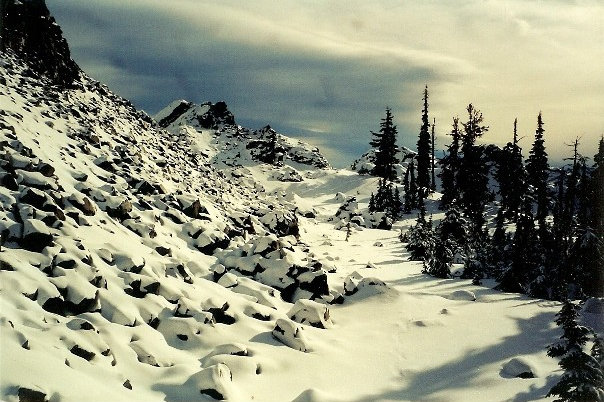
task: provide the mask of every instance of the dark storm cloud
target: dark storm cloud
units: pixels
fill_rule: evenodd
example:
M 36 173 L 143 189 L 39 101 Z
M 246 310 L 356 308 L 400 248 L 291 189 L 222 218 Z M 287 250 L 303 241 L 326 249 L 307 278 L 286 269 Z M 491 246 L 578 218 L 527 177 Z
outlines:
M 342 166 L 368 149 L 369 131 L 377 129 L 386 106 L 392 107 L 399 130 L 399 144 L 414 148 L 420 123 L 421 93 L 424 83 L 430 86 L 431 117 L 437 117 L 437 140 L 442 148 L 452 115 L 461 115 L 470 101 L 481 108 L 491 129 L 484 141 L 503 144 L 509 140 L 513 118 L 519 116 L 519 130 L 528 138 L 523 146 L 528 149 L 537 113 L 542 109 L 547 124 L 550 155 L 561 154 L 567 133 L 578 128 L 573 116 L 583 115 L 578 133 L 590 147 L 598 139 L 604 123 L 597 111 L 603 100 L 604 80 L 597 70 L 604 60 L 603 47 L 598 43 L 604 7 L 588 0 L 580 5 L 558 2 L 544 8 L 537 3 L 514 0 L 503 2 L 468 0 L 462 3 L 377 1 L 349 0 L 344 7 L 335 2 L 316 2 L 311 6 L 303 2 L 258 0 L 249 3 L 227 0 L 219 2 L 180 0 L 165 2 L 153 0 L 88 0 L 48 0 L 48 5 L 66 34 L 74 57 L 84 70 L 153 115 L 173 100 L 182 98 L 196 102 L 226 100 L 239 123 L 256 128 L 268 123 L 287 135 L 302 137 L 322 148 L 335 165 Z
M 385 106 L 400 105 L 400 98 L 406 96 L 416 104 L 418 88 L 430 75 L 430 71 L 414 67 L 380 68 L 372 60 L 306 54 L 287 49 L 267 49 L 215 40 L 211 31 L 215 26 L 191 26 L 170 16 L 148 10 L 117 7 L 111 3 L 49 1 L 49 5 L 61 25 L 71 45 L 73 56 L 89 74 L 109 85 L 114 91 L 131 100 L 138 106 L 153 114 L 175 99 L 183 98 L 196 102 L 226 100 L 239 122 L 256 128 L 268 124 L 293 136 L 302 137 L 325 149 L 333 163 L 341 166 L 368 149 L 369 130 L 376 130 Z M 414 127 L 399 127 L 410 146 L 414 140 Z

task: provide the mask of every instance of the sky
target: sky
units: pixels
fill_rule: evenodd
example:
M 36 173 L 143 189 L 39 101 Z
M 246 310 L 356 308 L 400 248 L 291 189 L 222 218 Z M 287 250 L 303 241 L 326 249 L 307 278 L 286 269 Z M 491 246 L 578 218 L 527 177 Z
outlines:
M 581 152 L 591 158 L 604 131 L 604 3 L 600 0 L 459 0 L 455 1 L 355 0 L 256 0 L 252 1 L 158 0 L 47 0 L 47 4 L 66 36 L 74 59 L 84 71 L 152 115 L 177 98 L 197 102 L 225 100 L 239 124 L 255 129 L 269 124 L 281 133 L 300 138 L 318 146 L 334 166 L 343 167 L 369 149 L 370 131 L 377 131 L 386 106 L 391 108 L 399 131 L 398 144 L 415 149 L 421 121 L 422 90 L 428 84 L 430 121 L 435 117 L 436 149 L 445 149 L 454 115 L 464 121 L 469 102 L 483 112 L 484 123 L 491 128 L 480 141 L 504 146 L 511 139 L 514 119 L 518 117 L 518 127 L 525 158 L 532 144 L 538 114 L 541 110 L 545 124 L 546 148 L 553 162 L 571 155 L 570 143 L 580 136 Z

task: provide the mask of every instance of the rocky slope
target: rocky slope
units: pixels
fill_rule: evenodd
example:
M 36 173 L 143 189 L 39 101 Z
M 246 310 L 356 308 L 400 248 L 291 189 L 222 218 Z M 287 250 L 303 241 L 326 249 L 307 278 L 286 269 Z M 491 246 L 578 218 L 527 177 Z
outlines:
M 181 382 L 157 391 L 136 384 L 150 379 L 158 384 L 166 377 L 188 378 L 190 388 L 211 398 L 237 398 L 237 387 L 233 386 L 232 370 L 244 370 L 244 375 L 259 376 L 263 370 L 256 358 L 248 357 L 247 346 L 228 342 L 242 332 L 252 335 L 269 330 L 284 344 L 301 351 L 311 349 L 301 335 L 300 323 L 325 326 L 328 318 L 326 303 L 342 301 L 344 297 L 329 287 L 324 263 L 312 255 L 299 238 L 300 211 L 288 199 L 270 194 L 246 172 L 240 163 L 255 163 L 253 141 L 261 141 L 267 130 L 255 132 L 236 126 L 224 104 L 193 106 L 180 103 L 158 123 L 79 71 L 43 2 L 8 3 L 0 67 L 0 228 L 2 246 L 0 252 L 0 326 L 2 333 L 2 375 L 0 393 L 3 399 L 44 400 L 58 394 L 67 400 L 82 400 L 84 392 L 91 399 L 131 400 L 134 389 L 138 400 L 161 399 L 176 392 Z M 280 136 L 289 161 L 323 167 L 329 166 L 318 151 Z M 40 19 L 53 35 L 16 41 L 18 26 Z M 199 148 L 202 134 L 214 139 L 202 145 L 212 148 L 211 155 Z M 195 121 L 188 121 L 178 108 L 194 113 Z M 232 355 L 233 365 L 225 364 L 219 355 Z M 122 392 L 103 393 L 104 386 Z M 307 300 L 292 310 L 292 302 Z

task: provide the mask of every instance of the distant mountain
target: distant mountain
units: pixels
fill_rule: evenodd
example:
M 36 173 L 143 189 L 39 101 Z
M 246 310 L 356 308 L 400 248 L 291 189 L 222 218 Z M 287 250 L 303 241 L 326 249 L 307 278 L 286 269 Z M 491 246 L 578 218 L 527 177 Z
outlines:
M 256 130 L 236 125 L 235 118 L 228 108 L 225 102 L 218 102 L 214 104 L 207 102 L 199 105 L 183 100 L 178 100 L 173 102 L 154 116 L 159 126 L 173 133 L 187 133 L 198 146 L 205 149 L 204 154 L 213 156 L 213 162 L 223 165 L 232 166 L 241 165 L 246 167 L 250 163 L 265 162 L 265 154 L 271 140 L 275 138 L 277 150 L 281 157 L 280 164 L 288 164 L 294 167 L 309 167 L 322 169 L 329 168 L 329 164 L 318 148 L 278 133 L 268 125 L 260 129 Z

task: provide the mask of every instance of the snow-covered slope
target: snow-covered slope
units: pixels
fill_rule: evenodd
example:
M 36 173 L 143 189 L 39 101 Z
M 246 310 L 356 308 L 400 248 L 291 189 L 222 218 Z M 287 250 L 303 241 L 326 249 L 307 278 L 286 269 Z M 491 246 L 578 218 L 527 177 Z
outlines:
M 310 147 L 279 136 L 288 151 L 282 168 L 257 162 L 249 145 L 273 135 L 268 129 L 255 132 L 236 126 L 225 105 L 194 105 L 178 101 L 152 119 L 80 72 L 67 88 L 46 73 L 33 71 L 11 48 L 0 52 L 0 399 L 10 401 L 180 401 L 226 399 L 233 401 L 379 401 L 398 400 L 485 401 L 542 399 L 558 376 L 556 361 L 544 355 L 546 346 L 560 336 L 552 321 L 559 304 L 496 291 L 461 280 L 437 280 L 421 274 L 421 265 L 409 261 L 397 234 L 413 222 L 411 216 L 391 230 L 376 230 L 354 225 L 348 242 L 339 216 L 343 204 L 364 209 L 378 179 L 345 170 L 322 169 L 324 159 Z M 601 332 L 600 310 L 584 314 Z M 283 180 L 281 174 L 300 175 L 303 181 Z

